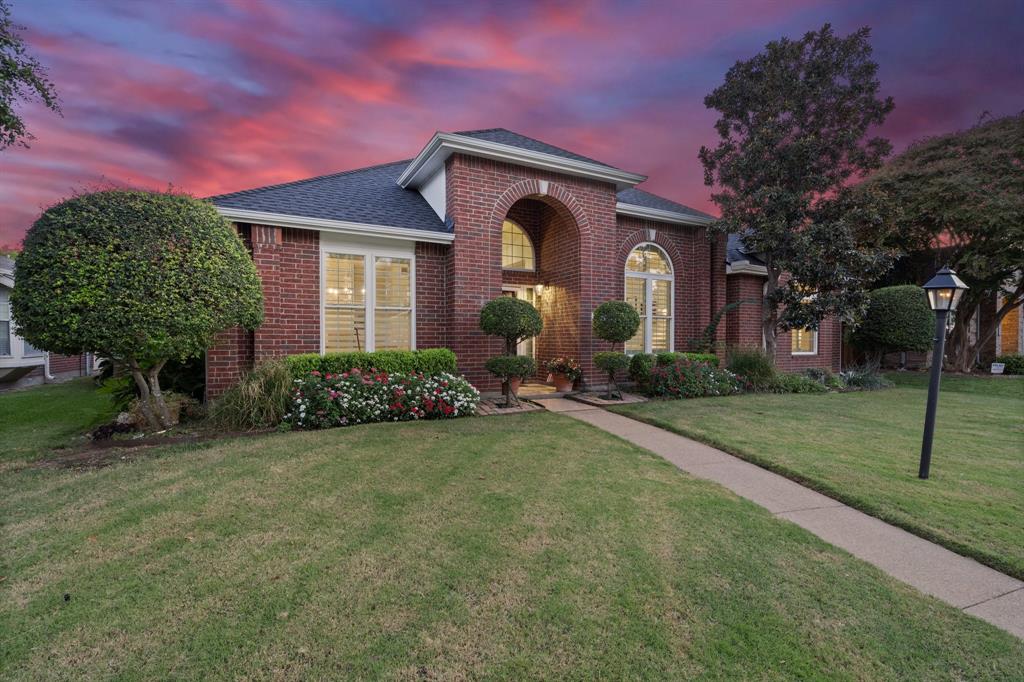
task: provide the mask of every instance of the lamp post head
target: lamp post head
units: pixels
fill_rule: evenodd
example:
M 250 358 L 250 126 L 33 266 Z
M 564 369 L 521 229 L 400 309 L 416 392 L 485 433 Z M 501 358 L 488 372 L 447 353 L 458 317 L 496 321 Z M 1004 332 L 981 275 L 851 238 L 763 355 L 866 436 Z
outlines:
M 963 293 L 968 287 L 963 281 L 959 279 L 954 271 L 947 267 L 942 267 L 934 277 L 923 286 L 928 296 L 929 303 L 932 310 L 938 312 L 942 311 L 949 312 L 954 311 Z

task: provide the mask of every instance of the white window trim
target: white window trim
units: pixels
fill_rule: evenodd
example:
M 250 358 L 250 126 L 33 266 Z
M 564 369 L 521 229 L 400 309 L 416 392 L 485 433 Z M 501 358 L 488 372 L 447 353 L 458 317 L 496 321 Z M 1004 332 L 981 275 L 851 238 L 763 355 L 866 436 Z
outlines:
M 375 257 L 401 258 L 410 260 L 410 296 L 411 310 L 410 333 L 410 350 L 417 350 L 416 327 L 417 310 L 416 301 L 416 269 L 415 244 L 411 241 L 407 248 L 397 248 L 390 245 L 353 242 L 331 241 L 325 242 L 322 238 L 320 253 L 320 275 L 319 279 L 320 313 L 320 355 L 326 353 L 326 271 L 327 259 L 330 254 L 362 256 L 364 260 L 364 282 L 367 292 L 364 303 L 366 335 L 363 351 L 372 352 L 376 351 L 375 326 L 376 300 L 376 278 Z
M 819 345 L 818 338 L 820 330 L 816 329 L 811 330 L 804 328 L 808 331 L 813 333 L 813 351 L 792 351 L 792 337 L 794 330 L 790 330 L 790 352 L 791 356 L 814 356 L 818 354 L 818 347 Z
M 659 245 L 654 242 L 646 241 L 635 245 L 627 255 L 627 265 L 629 256 L 634 251 L 644 246 L 653 246 L 661 253 L 670 269 L 670 273 L 664 274 L 642 273 L 630 270 L 624 264 L 623 293 L 624 299 L 626 294 L 626 277 L 632 277 L 645 280 L 645 298 L 647 310 L 647 314 L 641 317 L 641 322 L 644 326 L 644 351 L 625 351 L 631 355 L 639 352 L 652 353 L 652 341 L 653 321 L 654 317 L 650 303 L 653 299 L 653 280 L 670 281 L 669 296 L 668 337 L 669 345 L 668 352 L 674 352 L 675 313 L 676 305 L 674 285 L 675 281 L 675 273 L 673 263 L 665 250 Z

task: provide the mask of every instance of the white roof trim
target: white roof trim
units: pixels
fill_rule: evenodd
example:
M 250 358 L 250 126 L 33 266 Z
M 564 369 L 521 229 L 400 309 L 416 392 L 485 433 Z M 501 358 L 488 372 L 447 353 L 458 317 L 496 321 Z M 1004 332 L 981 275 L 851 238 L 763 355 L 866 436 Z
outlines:
M 703 226 L 714 222 L 714 218 L 709 218 L 631 204 L 619 202 L 616 205 L 616 213 L 655 221 L 678 224 Z
M 327 232 L 437 243 L 451 243 L 456 236 L 452 233 L 445 233 L 414 229 L 299 216 L 216 206 L 219 214 L 232 221 L 279 227 L 316 230 Z
M 768 272 L 766 266 L 753 264 L 746 260 L 741 261 L 735 261 L 726 265 L 726 275 L 732 275 L 747 274 L 768 277 Z
M 646 176 L 619 170 L 598 164 L 525 149 L 513 146 L 450 133 L 437 132 L 430 141 L 405 169 L 396 182 L 404 188 L 417 187 L 434 173 L 452 153 L 459 152 L 475 156 L 614 183 L 618 190 L 632 187 L 646 180 Z

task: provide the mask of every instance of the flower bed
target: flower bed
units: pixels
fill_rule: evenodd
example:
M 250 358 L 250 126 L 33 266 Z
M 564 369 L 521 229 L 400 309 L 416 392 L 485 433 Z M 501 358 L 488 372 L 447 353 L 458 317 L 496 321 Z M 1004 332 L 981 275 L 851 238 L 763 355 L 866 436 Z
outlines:
M 480 398 L 479 392 L 464 378 L 445 373 L 438 374 L 369 372 L 354 369 L 340 374 L 322 373 L 316 370 L 296 380 L 292 395 L 292 407 L 284 421 L 296 429 L 315 429 L 375 422 L 454 418 L 474 414 Z
M 717 368 L 707 363 L 681 358 L 671 364 L 654 366 L 650 371 L 650 377 L 646 385 L 648 395 L 673 398 L 688 398 L 731 395 L 743 392 L 745 388 L 744 383 L 738 376 L 727 370 Z

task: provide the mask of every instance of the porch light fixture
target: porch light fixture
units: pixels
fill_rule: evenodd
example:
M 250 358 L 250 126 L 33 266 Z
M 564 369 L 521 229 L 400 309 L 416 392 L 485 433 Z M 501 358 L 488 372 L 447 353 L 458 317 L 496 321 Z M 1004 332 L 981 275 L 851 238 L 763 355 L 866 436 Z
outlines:
M 929 475 L 933 437 L 939 389 L 944 353 L 947 319 L 949 313 L 955 311 L 963 292 L 969 288 L 957 277 L 956 273 L 947 267 L 943 267 L 924 287 L 931 308 L 936 314 L 936 323 L 931 372 L 923 438 L 919 469 L 919 479 L 928 479 Z
M 544 285 L 542 284 L 535 284 L 534 288 L 536 295 L 541 296 L 543 293 L 544 289 Z

